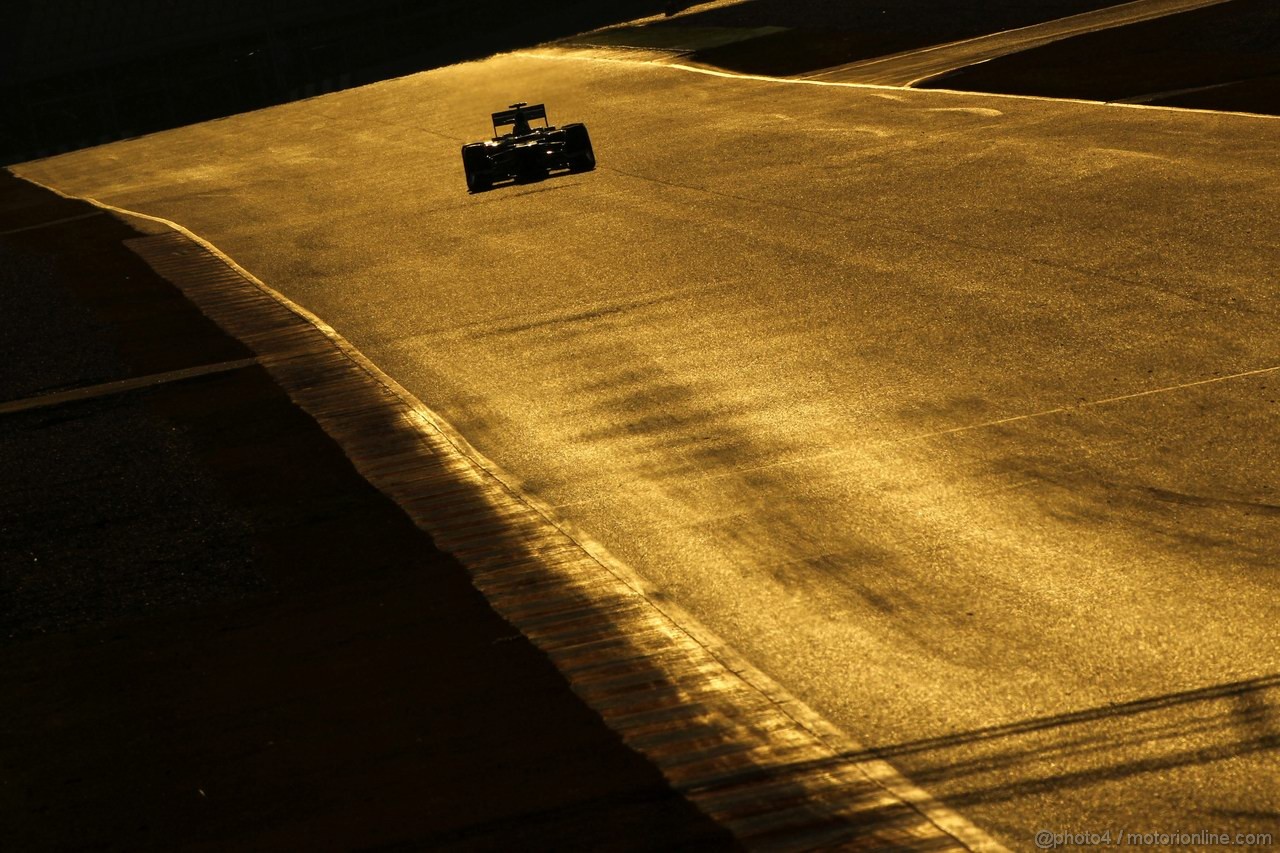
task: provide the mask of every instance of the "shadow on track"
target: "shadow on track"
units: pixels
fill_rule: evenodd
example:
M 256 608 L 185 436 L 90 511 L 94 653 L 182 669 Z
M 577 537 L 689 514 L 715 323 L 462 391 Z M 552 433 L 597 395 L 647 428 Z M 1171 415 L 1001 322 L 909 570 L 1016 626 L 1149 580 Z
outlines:
M 1280 750 L 1280 731 L 1275 718 L 1275 703 L 1280 700 L 1280 673 L 1262 677 L 1166 694 L 1110 705 L 883 746 L 842 756 L 857 761 L 887 760 L 904 770 L 914 783 L 925 787 L 953 808 L 1011 801 L 1044 793 L 1059 792 L 1127 778 Z M 1243 810 L 1231 817 L 1266 829 L 1280 814 Z

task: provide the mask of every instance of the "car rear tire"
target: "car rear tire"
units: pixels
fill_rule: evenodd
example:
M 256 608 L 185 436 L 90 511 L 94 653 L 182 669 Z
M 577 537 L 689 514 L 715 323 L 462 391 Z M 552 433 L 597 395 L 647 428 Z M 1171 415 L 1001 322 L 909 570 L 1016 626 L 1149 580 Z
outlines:
M 570 171 L 576 173 L 590 171 L 596 167 L 596 161 L 592 145 L 587 128 L 582 124 L 569 124 L 564 127 L 565 135 L 565 158 Z

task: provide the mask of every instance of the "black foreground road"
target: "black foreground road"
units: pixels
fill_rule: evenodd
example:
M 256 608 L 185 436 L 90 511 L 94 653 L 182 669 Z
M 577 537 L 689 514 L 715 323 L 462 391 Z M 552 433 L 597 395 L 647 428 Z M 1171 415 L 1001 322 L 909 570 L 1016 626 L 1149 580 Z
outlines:
M 65 190 L 180 221 L 327 321 L 539 496 L 592 534 L 796 694 L 945 802 L 1016 849 L 1031 849 L 1035 831 L 1278 831 L 1276 563 L 1280 506 L 1276 491 L 1278 189 L 1276 120 L 957 94 L 732 80 L 640 64 L 517 55 L 456 67 L 42 162 L 18 170 Z M 591 125 L 598 171 L 472 197 L 461 191 L 456 146 L 484 130 L 485 105 L 535 99 Z

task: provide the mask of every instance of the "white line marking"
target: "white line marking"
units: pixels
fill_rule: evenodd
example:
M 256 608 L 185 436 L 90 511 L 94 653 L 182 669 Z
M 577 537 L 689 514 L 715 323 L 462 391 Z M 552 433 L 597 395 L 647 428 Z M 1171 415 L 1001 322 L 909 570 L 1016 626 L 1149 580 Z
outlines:
M 913 441 L 977 430 L 1009 423 L 1079 410 L 1138 398 L 1166 393 L 1221 382 L 1265 374 L 1280 370 L 1280 365 L 1240 372 L 1224 376 L 1192 381 L 1169 386 L 1089 401 L 1071 405 L 974 424 L 906 437 L 893 443 Z
M 1235 80 L 1207 85 L 1148 93 L 1124 98 L 1116 99 L 1113 103 L 1132 104 L 1145 104 L 1152 100 L 1188 94 L 1214 90 L 1236 85 L 1256 78 L 1247 78 L 1239 80 Z
M 839 448 L 798 458 L 773 461 L 705 475 L 697 479 L 704 481 L 727 478 L 759 471 L 801 465 L 851 454 L 867 447 L 879 447 L 904 444 L 989 428 L 1016 422 L 1071 412 L 1128 400 L 1280 371 L 1279 365 L 1152 389 L 1100 399 L 940 430 L 871 442 L 866 445 L 854 448 Z
M 36 230 L 95 217 L 103 215 L 105 211 L 99 210 L 32 225 L 15 228 L 0 232 L 0 237 L 2 237 L 24 232 Z
M 49 407 L 128 392 L 197 377 L 236 370 L 257 364 L 258 358 L 248 358 L 238 360 L 171 371 L 84 387 L 62 392 L 56 392 L 25 399 L 0 403 L 0 415 Z

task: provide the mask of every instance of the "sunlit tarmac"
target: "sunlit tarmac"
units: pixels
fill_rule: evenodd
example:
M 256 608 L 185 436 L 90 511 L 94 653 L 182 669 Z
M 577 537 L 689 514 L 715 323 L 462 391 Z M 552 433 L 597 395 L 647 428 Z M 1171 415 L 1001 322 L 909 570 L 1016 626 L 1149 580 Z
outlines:
M 1280 265 L 1277 120 L 944 93 L 787 85 L 709 77 L 641 64 L 554 62 L 516 56 L 465 65 L 29 165 L 19 173 L 183 223 L 329 323 L 502 465 L 806 701 L 895 763 L 913 780 L 1017 849 L 1027 849 L 1035 830 L 1277 828 L 1276 609 L 1276 270 Z M 457 145 L 484 136 L 489 110 L 530 99 L 547 102 L 553 122 L 587 121 L 601 165 L 597 172 L 471 196 L 464 191 Z

